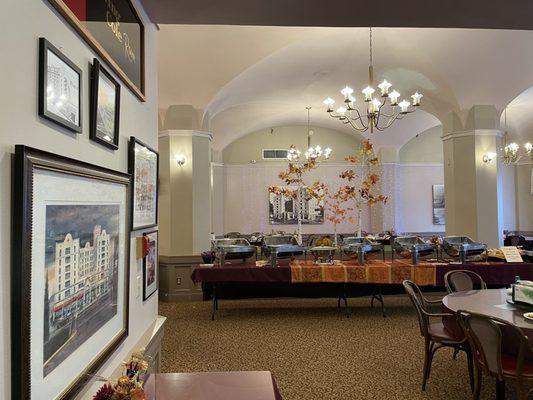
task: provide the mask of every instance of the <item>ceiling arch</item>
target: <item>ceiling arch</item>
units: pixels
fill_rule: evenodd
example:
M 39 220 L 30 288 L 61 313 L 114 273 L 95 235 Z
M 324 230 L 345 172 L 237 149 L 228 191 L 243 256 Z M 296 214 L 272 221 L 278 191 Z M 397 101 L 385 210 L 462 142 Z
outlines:
M 197 107 L 204 110 L 204 123 L 214 135 L 213 148 L 218 151 L 240 136 L 270 126 L 304 124 L 306 117 L 305 106 L 313 105 L 313 123 L 336 129 L 348 129 L 328 117 L 321 103 L 328 95 L 340 100 L 339 89 L 348 83 L 358 91 L 367 85 L 368 47 L 368 28 L 272 28 L 257 42 L 248 39 L 259 28 L 236 26 L 213 26 L 202 28 L 208 30 L 210 37 L 223 37 L 219 32 L 224 32 L 228 39 L 215 41 L 216 47 L 228 49 L 229 53 L 240 52 L 247 61 L 232 69 L 210 87 L 210 95 L 204 97 L 205 104 L 199 101 Z M 386 78 L 406 97 L 418 90 L 424 93 L 422 110 L 409 116 L 383 133 L 373 135 L 376 141 L 400 146 L 421 131 L 437 125 L 448 113 L 468 110 L 474 105 L 492 105 L 501 110 L 524 89 L 533 85 L 533 32 L 527 31 L 397 28 L 380 28 L 374 30 L 374 64 L 376 80 Z M 249 46 L 262 47 L 277 29 L 287 30 L 290 40 L 283 40 L 262 52 L 256 49 L 255 57 L 248 57 Z M 195 80 L 212 78 L 193 75 L 194 79 L 182 79 L 178 92 L 184 94 L 194 91 Z M 220 56 L 212 69 L 212 75 L 231 62 Z M 196 51 L 191 54 L 181 53 L 184 62 L 195 65 Z M 212 52 L 208 41 L 203 40 L 200 54 Z M 166 92 L 173 82 L 161 82 L 160 92 Z M 186 103 L 186 96 L 181 96 L 180 103 Z M 194 35 L 188 39 L 194 42 Z

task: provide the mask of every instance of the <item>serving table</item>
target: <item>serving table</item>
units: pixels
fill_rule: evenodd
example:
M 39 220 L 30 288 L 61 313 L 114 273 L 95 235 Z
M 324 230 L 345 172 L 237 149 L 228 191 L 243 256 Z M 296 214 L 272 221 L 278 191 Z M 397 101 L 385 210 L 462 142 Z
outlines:
M 270 371 L 237 371 L 233 372 L 212 372 L 151 374 L 145 384 L 146 399 L 163 400 L 282 400 L 281 396 L 275 380 Z
M 492 289 L 476 290 L 452 293 L 444 297 L 442 302 L 445 310 L 454 314 L 460 310 L 475 313 L 483 314 L 502 319 L 520 328 L 528 338 L 529 345 L 533 347 L 533 322 L 528 320 L 523 317 L 524 312 L 532 311 L 533 307 L 510 304 L 507 289 Z M 443 322 L 446 328 L 453 332 L 462 334 L 455 318 L 445 318 Z M 516 353 L 514 341 L 510 338 L 506 341 L 505 330 L 503 333 L 503 344 L 505 352 Z M 505 399 L 505 382 L 496 380 L 496 399 Z M 533 352 L 526 350 L 526 356 L 532 363 L 533 359 Z
M 382 314 L 386 316 L 382 294 L 404 293 L 402 282 L 406 279 L 412 280 L 418 285 L 429 289 L 443 287 L 446 272 L 456 269 L 466 269 L 478 273 L 489 286 L 504 286 L 514 282 L 517 275 L 524 279 L 533 280 L 533 264 L 527 263 L 508 264 L 504 263 L 484 262 L 473 264 L 439 264 L 421 263 L 415 266 L 405 260 L 386 261 L 370 260 L 363 266 L 350 262 L 334 265 L 313 265 L 312 263 L 299 261 L 291 263 L 287 260 L 274 267 L 270 266 L 258 267 L 254 263 L 207 267 L 198 266 L 192 271 L 191 279 L 196 284 L 201 284 L 205 300 L 212 300 L 212 319 L 215 318 L 219 299 L 231 299 L 275 297 L 324 298 L 338 298 L 337 307 L 343 301 L 348 312 L 347 298 L 372 295 L 371 306 L 375 300 L 381 303 Z

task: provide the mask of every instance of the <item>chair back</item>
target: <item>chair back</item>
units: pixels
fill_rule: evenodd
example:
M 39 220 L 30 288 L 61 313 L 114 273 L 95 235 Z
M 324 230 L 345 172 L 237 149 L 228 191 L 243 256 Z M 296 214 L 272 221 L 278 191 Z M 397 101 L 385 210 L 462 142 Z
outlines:
M 475 283 L 479 283 L 481 289 L 486 289 L 487 287 L 480 275 L 472 271 L 466 270 L 455 270 L 445 273 L 444 280 L 446 288 L 449 293 L 473 290 Z
M 429 333 L 428 334 L 429 323 L 429 319 L 425 312 L 425 307 L 420 288 L 413 282 L 409 280 L 404 280 L 402 284 L 415 309 L 418 319 L 421 336 L 427 337 Z
M 461 326 L 469 343 L 475 358 L 481 368 L 491 375 L 496 376 L 499 380 L 503 380 L 502 353 L 503 340 L 504 334 L 508 341 L 514 341 L 518 346 L 518 352 L 516 356 L 517 363 L 516 368 L 516 376 L 521 378 L 523 369 L 525 352 L 527 344 L 527 338 L 519 328 L 502 319 L 496 318 L 481 314 L 471 313 L 464 311 L 458 311 L 458 318 Z

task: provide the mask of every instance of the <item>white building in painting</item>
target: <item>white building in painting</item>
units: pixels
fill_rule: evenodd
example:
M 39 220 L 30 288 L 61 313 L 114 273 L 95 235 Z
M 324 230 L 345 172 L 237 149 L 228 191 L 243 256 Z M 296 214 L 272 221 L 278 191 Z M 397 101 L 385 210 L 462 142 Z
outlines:
M 68 316 L 75 312 L 81 312 L 111 290 L 114 266 L 113 244 L 110 236 L 97 224 L 93 231 L 93 243 L 88 242 L 81 248 L 79 238 L 74 239 L 70 233 L 66 235 L 62 242 L 56 243 L 54 271 L 55 281 L 55 287 L 50 289 L 51 296 L 50 300 L 52 320 L 59 320 Z

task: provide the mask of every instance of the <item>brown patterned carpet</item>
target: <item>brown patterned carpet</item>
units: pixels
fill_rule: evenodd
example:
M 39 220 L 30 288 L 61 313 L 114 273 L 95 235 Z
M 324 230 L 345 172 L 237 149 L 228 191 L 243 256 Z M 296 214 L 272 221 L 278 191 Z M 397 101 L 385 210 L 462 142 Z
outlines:
M 336 307 L 336 299 L 307 300 L 296 299 L 221 301 L 217 321 L 210 321 L 210 302 L 160 303 L 160 314 L 168 317 L 162 351 L 162 372 L 218 371 L 231 370 L 269 370 L 273 372 L 284 400 L 298 400 L 459 399 L 471 399 L 465 356 L 461 354 L 456 361 L 452 361 L 452 350 L 440 350 L 435 357 L 431 376 L 426 392 L 420 390 L 423 359 L 423 340 L 419 333 L 416 317 L 406 297 L 392 296 L 386 298 L 388 318 L 382 318 L 378 309 L 370 309 L 368 298 L 349 299 L 353 315 L 348 319 Z M 485 378 L 482 399 L 494 399 L 494 379 Z M 514 399 L 513 389 L 508 387 L 508 399 Z

